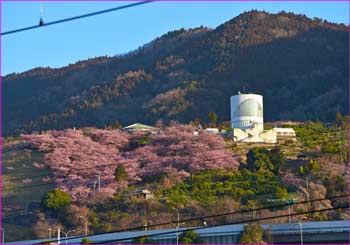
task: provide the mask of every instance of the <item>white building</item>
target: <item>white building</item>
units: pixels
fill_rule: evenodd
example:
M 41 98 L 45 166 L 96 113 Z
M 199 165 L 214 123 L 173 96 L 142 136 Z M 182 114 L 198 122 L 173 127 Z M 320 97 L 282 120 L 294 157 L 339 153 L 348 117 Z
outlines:
M 206 128 L 203 130 L 209 133 L 215 134 L 219 134 L 220 132 L 218 128 Z
M 276 131 L 272 130 L 264 130 L 263 125 L 263 98 L 261 95 L 253 94 L 241 94 L 239 91 L 238 95 L 231 96 L 231 129 L 232 127 L 234 141 L 238 142 L 261 143 L 277 143 L 277 138 Z
M 281 139 L 285 139 L 289 138 L 293 139 L 296 138 L 296 134 L 293 128 L 280 128 L 277 127 L 273 129 L 276 131 L 277 138 L 278 140 Z
M 234 128 L 245 129 L 249 129 L 255 127 L 263 131 L 263 98 L 261 95 L 253 94 L 241 94 L 239 91 L 238 95 L 231 96 L 231 127 Z
M 276 143 L 278 139 L 295 138 L 296 136 L 295 132 L 293 128 L 276 128 L 268 130 L 264 130 L 263 123 L 263 96 L 255 94 L 241 94 L 240 91 L 237 95 L 231 96 L 231 126 L 233 134 L 233 138 L 236 142 L 259 143 Z

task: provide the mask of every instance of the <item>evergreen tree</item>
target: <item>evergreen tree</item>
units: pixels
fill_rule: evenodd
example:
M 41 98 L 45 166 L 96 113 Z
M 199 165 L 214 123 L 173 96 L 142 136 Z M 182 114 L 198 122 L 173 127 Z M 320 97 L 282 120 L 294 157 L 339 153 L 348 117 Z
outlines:
M 338 111 L 337 110 L 336 117 L 336 122 L 338 127 L 342 127 L 343 125 L 343 119 L 341 113 Z
M 210 112 L 209 111 L 208 116 L 210 122 L 210 126 L 212 127 L 215 127 L 217 122 L 217 114 L 214 112 Z
M 119 184 L 120 192 L 122 192 L 122 182 L 126 180 L 127 178 L 127 174 L 125 168 L 122 164 L 121 164 L 117 166 L 115 170 L 114 176 L 117 183 Z

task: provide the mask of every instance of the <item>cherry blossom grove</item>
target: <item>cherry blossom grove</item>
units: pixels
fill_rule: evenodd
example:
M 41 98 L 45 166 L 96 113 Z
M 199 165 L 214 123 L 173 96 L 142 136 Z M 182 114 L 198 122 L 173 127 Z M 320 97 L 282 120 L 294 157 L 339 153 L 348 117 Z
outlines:
M 27 142 L 29 147 L 44 153 L 45 164 L 49 166 L 52 172 L 53 179 L 58 187 L 70 193 L 73 200 L 77 200 L 90 197 L 93 192 L 93 186 L 97 184 L 99 174 L 102 192 L 113 194 L 117 188 L 114 178 L 114 172 L 117 166 L 122 164 L 126 171 L 128 178 L 125 184 L 140 182 L 145 177 L 165 174 L 181 180 L 190 176 L 192 172 L 197 171 L 222 168 L 227 169 L 236 169 L 238 165 L 236 158 L 226 147 L 222 137 L 205 132 L 201 132 L 198 136 L 194 134 L 194 127 L 187 125 L 177 124 L 166 128 L 160 133 L 155 135 L 142 133 L 127 133 L 120 130 L 112 130 L 90 129 L 89 131 L 68 129 L 63 131 L 48 131 L 42 134 L 21 135 L 22 139 Z M 147 137 L 147 145 L 134 145 L 130 143 L 142 137 Z

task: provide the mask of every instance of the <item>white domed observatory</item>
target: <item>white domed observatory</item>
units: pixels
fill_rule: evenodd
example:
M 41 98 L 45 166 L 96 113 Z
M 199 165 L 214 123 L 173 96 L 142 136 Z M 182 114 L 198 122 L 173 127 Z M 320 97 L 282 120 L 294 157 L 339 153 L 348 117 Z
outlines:
M 273 130 L 264 131 L 263 110 L 263 96 L 255 94 L 243 94 L 239 92 L 237 95 L 231 96 L 231 126 L 233 133 L 233 139 L 238 142 L 246 142 L 269 143 L 276 143 L 276 132 Z
M 247 129 L 252 128 L 255 126 L 259 129 L 263 131 L 263 98 L 261 95 L 253 94 L 244 94 L 238 93 L 238 95 L 231 96 L 231 128 Z

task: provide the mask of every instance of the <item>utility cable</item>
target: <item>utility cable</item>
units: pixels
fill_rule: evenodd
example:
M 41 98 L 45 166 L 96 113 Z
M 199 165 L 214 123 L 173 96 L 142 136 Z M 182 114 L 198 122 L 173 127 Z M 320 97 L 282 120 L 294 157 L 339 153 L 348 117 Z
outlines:
M 289 204 L 285 202 L 285 203 L 278 205 L 269 206 L 265 206 L 260 208 L 249 209 L 245 209 L 237 211 L 230 212 L 218 214 L 203 216 L 198 217 L 179 220 L 180 223 L 198 220 L 200 220 L 219 217 L 230 215 L 246 213 L 259 211 L 269 209 L 273 209 L 282 208 L 291 205 L 295 205 L 304 204 L 322 201 L 326 200 L 330 200 L 347 197 L 350 195 L 348 194 L 346 195 L 342 195 L 325 198 L 315 199 L 310 200 L 291 203 Z M 121 229 L 103 233 L 95 234 L 93 236 L 97 235 L 108 234 L 119 232 L 130 231 L 135 230 L 139 230 L 144 228 L 144 226 L 137 226 L 139 227 L 134 227 L 125 229 Z M 172 220 L 167 222 L 149 225 L 147 226 L 148 228 L 152 227 L 156 227 L 166 225 L 177 223 L 177 220 Z M 69 238 L 66 240 L 68 240 L 85 237 L 86 236 L 78 236 L 80 237 Z M 342 207 L 338 207 L 336 208 L 340 208 Z
M 205 229 L 218 227 L 226 225 L 232 225 L 243 224 L 268 220 L 280 218 L 310 214 L 314 213 L 330 211 L 339 209 L 340 208 L 348 208 L 348 206 L 343 206 L 335 208 L 328 208 L 301 212 L 281 215 L 271 216 L 246 220 L 237 222 L 233 222 L 221 225 L 207 226 L 202 227 L 188 228 L 181 231 L 181 232 L 193 230 L 193 231 L 197 230 L 201 230 Z M 101 242 L 93 243 L 96 244 L 108 244 L 112 242 L 118 242 L 130 240 L 143 237 L 146 235 L 142 235 L 142 236 L 131 237 L 119 239 L 110 240 L 106 240 Z M 180 231 L 168 231 L 170 232 L 166 232 L 151 234 L 147 235 L 147 237 L 152 237 L 161 235 L 174 234 L 178 233 Z
M 40 22 L 40 24 L 23 28 L 13 30 L 0 33 L 2 37 L 3 36 L 11 34 L 25 31 L 51 25 L 67 22 L 83 18 L 89 17 L 106 13 L 120 10 L 133 7 L 153 2 L 151 1 L 141 1 L 143 2 L 138 2 L 113 8 L 108 9 L 94 12 L 81 15 L 67 18 L 54 21 L 45 23 L 44 22 Z

